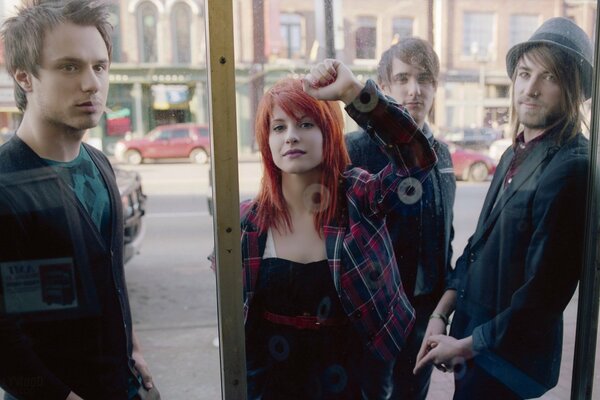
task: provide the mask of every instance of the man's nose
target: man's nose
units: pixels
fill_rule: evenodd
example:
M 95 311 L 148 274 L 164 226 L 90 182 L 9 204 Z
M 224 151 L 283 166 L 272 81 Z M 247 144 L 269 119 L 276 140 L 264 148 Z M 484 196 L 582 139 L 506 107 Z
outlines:
M 531 97 L 538 97 L 540 93 L 540 89 L 539 80 L 538 78 L 531 78 L 527 83 L 525 94 Z
M 101 86 L 101 82 L 100 78 L 95 70 L 91 67 L 86 69 L 82 74 L 82 81 L 81 83 L 83 92 L 91 92 L 93 93 L 98 92 Z
M 408 85 L 409 93 L 413 95 L 420 95 L 420 86 L 418 82 L 414 79 L 410 79 L 408 83 Z

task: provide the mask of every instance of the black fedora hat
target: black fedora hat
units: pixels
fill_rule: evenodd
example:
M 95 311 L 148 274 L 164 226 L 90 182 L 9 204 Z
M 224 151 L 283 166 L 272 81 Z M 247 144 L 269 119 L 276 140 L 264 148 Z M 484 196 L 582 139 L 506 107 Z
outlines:
M 534 33 L 528 41 L 513 46 L 508 52 L 506 58 L 506 66 L 509 77 L 512 77 L 518 61 L 522 54 L 532 47 L 542 44 L 556 47 L 564 51 L 575 60 L 580 70 L 584 94 L 586 99 L 591 98 L 593 70 L 593 53 L 591 41 L 586 33 L 577 25 L 569 19 L 562 17 L 557 17 L 546 20 Z

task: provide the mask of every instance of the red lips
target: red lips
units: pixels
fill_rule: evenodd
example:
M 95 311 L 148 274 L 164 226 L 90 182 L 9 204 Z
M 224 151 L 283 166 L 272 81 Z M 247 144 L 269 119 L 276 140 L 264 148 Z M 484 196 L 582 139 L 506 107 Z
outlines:
M 294 155 L 302 155 L 307 153 L 301 150 L 295 149 L 291 149 L 287 151 L 283 154 L 283 156 Z

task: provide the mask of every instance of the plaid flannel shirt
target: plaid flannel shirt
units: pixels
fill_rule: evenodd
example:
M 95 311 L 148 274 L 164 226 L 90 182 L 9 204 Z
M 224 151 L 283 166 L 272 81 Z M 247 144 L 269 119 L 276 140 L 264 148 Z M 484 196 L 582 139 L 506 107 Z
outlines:
M 393 248 L 385 223 L 386 213 L 404 201 L 413 201 L 419 194 L 419 186 L 436 162 L 436 157 L 427 139 L 418 129 L 407 111 L 382 94 L 373 81 L 369 80 L 360 94 L 346 109 L 349 115 L 379 143 L 383 146 L 394 162 L 375 175 L 358 168 L 347 169 L 340 179 L 345 199 L 340 220 L 323 228 L 329 265 L 336 289 L 344 309 L 369 351 L 382 360 L 388 361 L 394 359 L 404 345 L 414 323 L 414 310 L 404 292 L 396 264 Z M 244 314 L 247 318 L 259 274 L 259 270 L 266 243 L 266 232 L 259 232 L 256 223 L 257 218 L 255 205 L 252 200 L 241 203 L 242 257 L 244 276 Z

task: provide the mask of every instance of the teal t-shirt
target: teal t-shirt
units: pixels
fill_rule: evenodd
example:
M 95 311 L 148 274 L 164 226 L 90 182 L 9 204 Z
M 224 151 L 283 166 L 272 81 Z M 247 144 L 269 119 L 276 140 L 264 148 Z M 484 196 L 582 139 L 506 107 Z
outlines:
M 79 155 L 73 160 L 69 162 L 59 162 L 45 159 L 44 161 L 53 168 L 64 182 L 72 189 L 76 196 L 87 212 L 103 237 L 107 240 L 110 221 L 110 199 L 108 191 L 100 172 L 83 146 L 81 146 Z

